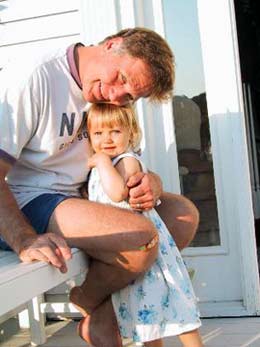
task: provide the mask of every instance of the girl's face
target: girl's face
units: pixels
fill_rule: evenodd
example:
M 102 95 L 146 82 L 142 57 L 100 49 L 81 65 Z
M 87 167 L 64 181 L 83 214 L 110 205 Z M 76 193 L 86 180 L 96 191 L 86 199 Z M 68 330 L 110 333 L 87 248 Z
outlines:
M 91 125 L 89 130 L 89 134 L 91 142 L 93 149 L 97 154 L 101 152 L 107 154 L 111 158 L 115 157 L 123 153 L 128 150 L 129 146 L 130 136 L 129 130 L 127 128 L 117 124 L 116 123 L 111 126 L 102 124 L 102 122 L 96 117 L 91 120 Z

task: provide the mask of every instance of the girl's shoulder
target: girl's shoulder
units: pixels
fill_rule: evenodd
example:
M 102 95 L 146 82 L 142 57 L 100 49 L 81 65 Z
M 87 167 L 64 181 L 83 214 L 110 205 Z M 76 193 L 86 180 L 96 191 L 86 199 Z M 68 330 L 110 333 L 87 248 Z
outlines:
M 116 166 L 118 162 L 124 158 L 134 158 L 138 161 L 140 161 L 140 157 L 135 153 L 131 151 L 129 152 L 125 152 L 113 158 L 112 161 L 113 165 Z
M 141 160 L 139 155 L 133 152 L 125 152 L 116 157 L 112 160 L 113 165 L 117 167 L 117 169 L 121 172 L 122 170 L 128 172 L 130 175 L 140 171 L 146 172 L 146 169 Z

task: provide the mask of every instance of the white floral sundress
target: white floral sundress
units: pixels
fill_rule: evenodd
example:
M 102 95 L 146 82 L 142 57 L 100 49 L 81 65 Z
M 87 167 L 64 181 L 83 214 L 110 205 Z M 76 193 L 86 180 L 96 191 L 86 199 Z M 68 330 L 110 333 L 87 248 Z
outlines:
M 169 336 L 179 335 L 179 334 L 196 329 L 201 325 L 198 309 L 191 282 L 185 265 L 173 239 L 163 221 L 154 209 L 142 213 L 152 221 L 158 230 L 159 240 L 159 247 L 158 256 L 155 262 L 147 272 L 132 283 L 112 295 L 112 300 L 122 338 L 131 338 L 135 342 L 145 342 Z M 112 201 L 105 193 L 101 184 L 99 173 L 97 169 L 93 168 L 90 175 L 88 187 L 89 193 L 89 200 L 109 204 L 123 208 L 131 209 L 129 204 L 125 201 L 117 203 Z M 147 170 L 138 156 L 131 152 L 121 154 L 121 155 L 113 159 L 113 164 L 116 165 L 120 159 L 126 156 L 133 156 L 139 161 L 144 172 Z

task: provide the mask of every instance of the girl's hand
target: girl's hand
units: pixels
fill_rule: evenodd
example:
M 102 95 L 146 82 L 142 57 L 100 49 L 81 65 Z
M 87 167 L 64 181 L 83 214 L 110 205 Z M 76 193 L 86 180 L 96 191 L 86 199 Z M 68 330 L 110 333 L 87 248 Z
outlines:
M 138 173 L 130 177 L 127 183 L 129 190 L 129 203 L 132 208 L 139 211 L 148 210 L 152 208 L 156 205 L 157 200 L 158 200 L 162 193 L 162 184 L 159 176 L 153 173 L 144 174 L 143 172 L 138 172 Z
M 111 162 L 111 160 L 109 156 L 107 154 L 103 153 L 99 152 L 101 153 L 96 153 L 91 156 L 88 160 L 87 166 L 91 169 L 91 168 L 100 166 L 101 165 L 107 162 Z

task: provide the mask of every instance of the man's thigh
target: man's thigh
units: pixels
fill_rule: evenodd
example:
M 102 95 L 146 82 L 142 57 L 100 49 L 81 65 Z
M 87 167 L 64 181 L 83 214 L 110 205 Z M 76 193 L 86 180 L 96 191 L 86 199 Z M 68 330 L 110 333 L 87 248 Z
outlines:
M 154 236 L 156 231 L 151 221 L 147 219 L 140 214 L 132 211 L 98 203 L 79 198 L 70 198 L 61 202 L 55 209 L 51 216 L 48 227 L 48 231 L 57 233 L 63 235 L 71 247 L 76 247 L 91 251 L 96 250 L 108 252 L 131 251 L 150 241 Z
M 196 233 L 199 221 L 199 214 L 197 209 L 193 203 L 182 195 L 180 195 L 164 192 L 160 199 L 161 203 L 156 209 L 160 216 L 163 220 L 174 239 L 179 249 L 187 247 L 194 237 Z

